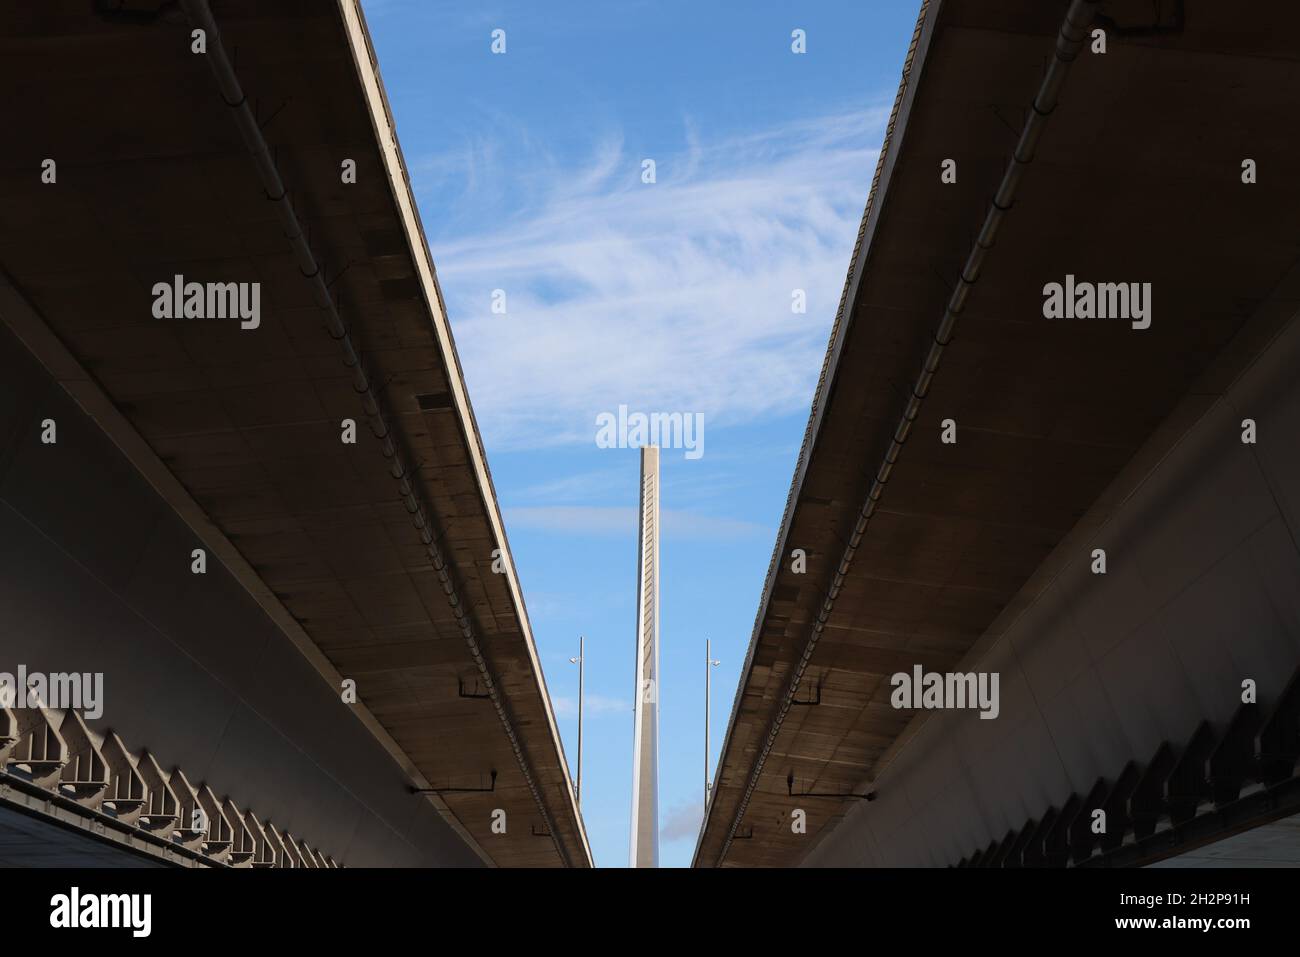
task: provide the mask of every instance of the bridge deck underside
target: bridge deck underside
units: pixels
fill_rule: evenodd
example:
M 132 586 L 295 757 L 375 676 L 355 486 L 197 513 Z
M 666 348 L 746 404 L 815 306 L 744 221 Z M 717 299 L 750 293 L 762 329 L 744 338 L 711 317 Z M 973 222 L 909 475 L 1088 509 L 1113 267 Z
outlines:
M 799 792 L 862 793 L 915 714 L 891 707 L 889 676 L 897 671 L 954 669 L 1054 548 L 1216 359 L 1251 350 L 1242 337 L 1265 334 L 1296 308 L 1300 287 L 1282 282 L 1298 260 L 1293 210 L 1300 201 L 1300 168 L 1284 118 L 1300 94 L 1294 36 L 1300 13 L 1268 5 L 1267 13 L 1190 2 L 1182 32 L 1129 37 L 1111 29 L 1106 53 L 1079 56 L 924 402 L 796 697 L 821 703 L 790 708 L 736 834 L 720 860 L 755 763 L 936 329 L 1008 161 L 1052 51 L 1065 4 L 943 2 L 927 52 L 914 65 L 915 99 L 893 135 L 894 157 L 874 201 L 881 206 L 858 292 L 840 321 L 845 330 L 813 409 L 822 415 L 796 477 L 722 757 L 716 792 L 696 854 L 699 866 L 772 866 L 797 864 L 848 808 L 846 800 L 788 798 L 790 773 Z M 1125 320 L 1045 320 L 1043 286 L 1069 274 L 1081 281 L 1151 283 L 1153 324 L 1137 331 Z M 1151 3 L 1105 3 L 1103 10 L 1122 26 L 1150 22 Z M 808 838 L 791 831 L 789 813 L 796 803 L 809 811 Z M 1242 161 L 1250 157 L 1261 171 L 1257 185 L 1242 184 Z M 807 574 L 794 574 L 789 555 L 798 547 L 808 552 Z M 957 160 L 957 183 L 940 183 L 941 162 Z M 941 444 L 941 421 L 957 422 L 957 444 Z M 1257 329 L 1242 334 L 1245 321 L 1259 314 Z
M 68 828 L 0 806 L 0 867 L 8 868 L 29 867 L 77 867 L 147 868 L 163 866 L 147 857 L 101 842 L 84 832 Z
M 191 53 L 190 25 L 166 4 L 158 19 L 102 20 L 81 0 L 14 6 L 0 14 L 0 58 L 5 64 L 7 148 L 0 160 L 1 266 L 81 367 L 55 374 L 91 377 L 256 574 L 249 587 L 283 606 L 342 677 L 355 679 L 361 701 L 434 788 L 484 788 L 498 771 L 494 793 L 445 795 L 452 813 L 498 864 L 544 866 L 589 860 L 522 605 L 507 575 L 493 573 L 494 548 L 508 556 L 489 480 L 474 467 L 481 450 L 476 428 L 454 399 L 457 359 L 440 344 L 411 241 L 397 206 L 338 3 L 213 3 L 222 35 L 344 318 L 360 347 L 439 526 L 441 542 L 557 834 L 555 841 L 528 836 L 543 821 L 491 701 L 460 695 L 479 691 L 479 673 L 365 416 L 337 342 L 331 338 L 204 56 Z M 178 274 L 193 282 L 260 282 L 261 326 L 244 331 L 236 321 L 154 319 L 152 286 Z M 103 501 L 68 504 L 112 522 L 111 493 Z M 508 811 L 511 838 L 491 834 L 492 810 Z M 57 185 L 40 184 L 44 158 L 57 160 Z M 339 441 L 345 417 L 358 422 L 356 445 Z M 355 160 L 356 184 L 341 183 L 341 165 Z

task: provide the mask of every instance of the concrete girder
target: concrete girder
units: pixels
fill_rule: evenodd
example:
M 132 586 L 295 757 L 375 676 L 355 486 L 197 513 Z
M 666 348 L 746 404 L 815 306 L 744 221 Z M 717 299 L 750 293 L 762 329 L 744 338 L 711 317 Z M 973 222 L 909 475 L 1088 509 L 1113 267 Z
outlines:
M 46 797 L 47 804 L 33 813 L 80 826 L 98 838 L 107 824 L 136 851 L 165 858 L 167 847 L 183 848 L 194 859 L 212 866 L 251 867 L 286 866 L 283 861 L 292 858 L 290 866 L 337 867 L 333 857 L 299 839 L 282 839 L 273 826 L 263 826 L 254 812 L 242 810 L 229 795 L 220 801 L 207 783 L 195 787 L 179 767 L 167 775 L 149 751 L 134 757 L 114 730 L 98 735 L 74 708 L 64 711 L 35 707 L 0 710 L 0 783 Z M 132 842 L 129 835 L 143 838 Z

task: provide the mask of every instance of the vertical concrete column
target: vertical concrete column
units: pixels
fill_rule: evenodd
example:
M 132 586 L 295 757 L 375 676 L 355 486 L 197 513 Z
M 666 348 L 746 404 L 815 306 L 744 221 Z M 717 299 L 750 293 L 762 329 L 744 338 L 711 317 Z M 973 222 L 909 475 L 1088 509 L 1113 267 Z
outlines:
M 657 716 L 659 647 L 659 450 L 656 446 L 641 449 L 641 468 L 638 579 L 638 606 L 636 652 L 636 694 L 634 712 L 634 740 L 633 797 L 631 820 L 630 867 L 658 867 L 657 778 Z

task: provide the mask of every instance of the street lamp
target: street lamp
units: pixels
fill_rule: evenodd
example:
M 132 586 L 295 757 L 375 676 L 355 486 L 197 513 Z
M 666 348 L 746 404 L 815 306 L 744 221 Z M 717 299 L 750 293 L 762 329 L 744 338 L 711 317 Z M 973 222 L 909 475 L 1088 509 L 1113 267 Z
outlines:
M 710 640 L 706 638 L 706 684 L 704 730 L 704 803 L 706 812 L 711 797 L 709 731 L 711 684 L 711 667 L 719 666 L 720 662 L 712 658 Z
M 584 636 L 579 635 L 579 656 L 569 658 L 569 662 L 579 665 L 578 733 L 577 760 L 576 800 L 580 808 L 581 798 L 582 766 L 583 703 L 584 693 L 583 689 L 585 664 L 584 643 Z

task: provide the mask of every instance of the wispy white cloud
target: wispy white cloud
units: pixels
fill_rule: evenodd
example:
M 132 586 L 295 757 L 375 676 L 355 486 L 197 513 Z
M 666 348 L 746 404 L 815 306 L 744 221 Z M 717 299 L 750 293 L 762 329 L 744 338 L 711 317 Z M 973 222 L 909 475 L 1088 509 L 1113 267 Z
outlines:
M 585 694 L 584 699 L 584 717 L 617 712 L 630 714 L 633 706 L 629 700 L 595 694 Z M 568 696 L 552 696 L 552 704 L 557 715 L 564 716 L 577 716 L 577 705 L 576 698 Z
M 754 421 L 808 407 L 874 165 L 884 109 L 800 121 L 775 129 L 712 141 L 688 123 L 684 151 L 656 157 L 658 182 L 641 184 L 641 156 L 630 153 L 617 133 L 600 138 L 587 163 L 569 169 L 523 131 L 492 149 L 464 145 L 460 159 L 479 190 L 499 180 L 524 199 L 478 229 L 434 241 L 434 252 L 480 424 L 491 447 L 499 449 L 594 441 L 596 414 L 626 403 L 631 409 L 704 412 L 708 427 Z M 506 291 L 507 315 L 490 312 L 494 289 Z M 807 290 L 807 314 L 791 312 L 794 289 Z M 430 158 L 421 162 L 443 174 L 439 158 Z
M 511 528 L 522 528 L 583 536 L 635 536 L 637 532 L 638 510 L 633 506 L 593 506 L 555 505 L 514 507 L 505 509 L 505 519 Z M 705 539 L 711 541 L 752 537 L 769 538 L 774 530 L 756 523 L 676 510 L 661 510 L 662 534 L 678 539 Z
M 670 811 L 666 816 L 660 832 L 661 839 L 666 843 L 696 837 L 702 820 L 703 802 L 695 801 L 679 805 Z
M 621 486 L 626 484 L 628 475 L 635 472 L 636 465 L 634 459 L 630 467 L 626 463 L 621 467 L 594 470 L 539 482 L 521 488 L 515 494 L 518 500 L 549 503 L 575 500 L 588 501 L 612 489 L 622 490 Z
M 628 486 L 629 475 L 635 480 L 638 467 L 638 453 L 634 450 L 625 453 L 618 464 L 536 482 L 513 491 L 514 500 L 528 504 L 563 504 L 574 501 L 591 502 L 610 496 L 626 497 L 630 487 L 632 497 L 636 495 L 635 485 Z M 769 442 L 756 447 L 723 446 L 709 451 L 709 463 L 720 467 L 711 471 L 680 470 L 674 478 L 674 495 L 680 500 L 684 497 L 694 504 L 705 498 L 712 499 L 725 498 L 741 483 L 735 473 L 758 460 L 775 454 L 792 458 L 798 451 L 798 445 L 791 447 L 787 444 L 774 447 Z

